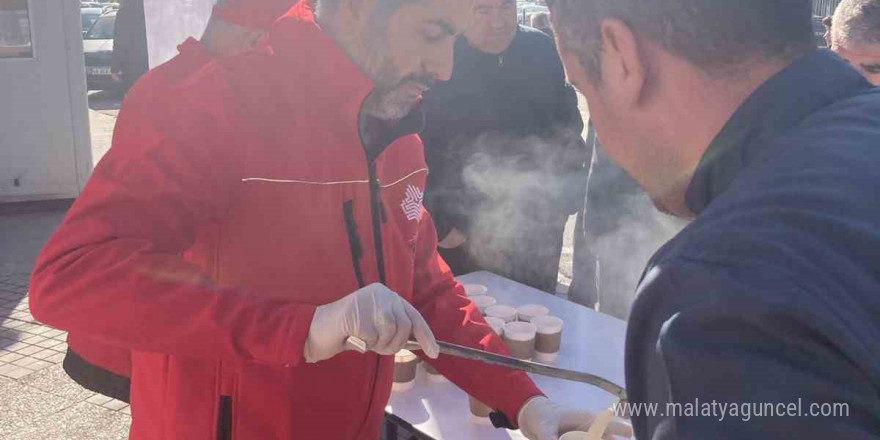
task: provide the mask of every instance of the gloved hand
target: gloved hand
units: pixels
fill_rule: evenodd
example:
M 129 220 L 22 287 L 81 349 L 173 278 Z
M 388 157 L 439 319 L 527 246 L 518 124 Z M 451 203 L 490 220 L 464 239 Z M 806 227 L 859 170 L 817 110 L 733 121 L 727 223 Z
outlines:
M 597 415 L 585 410 L 567 408 L 554 403 L 542 395 L 531 399 L 520 409 L 517 420 L 521 431 L 529 440 L 558 440 L 559 435 L 572 431 L 587 431 L 597 419 Z M 612 420 L 604 434 L 603 439 L 613 439 L 613 436 L 632 437 L 632 428 L 626 424 Z
M 374 283 L 358 290 L 347 296 L 332 303 L 317 307 L 312 320 L 304 349 L 305 362 L 313 363 L 331 358 L 346 349 L 345 340 L 352 335 L 366 342 L 367 350 L 386 355 L 392 355 L 404 347 L 411 335 L 415 336 L 425 354 L 429 357 L 436 358 L 439 353 L 439 347 L 427 323 L 418 311 L 405 300 L 382 284 Z

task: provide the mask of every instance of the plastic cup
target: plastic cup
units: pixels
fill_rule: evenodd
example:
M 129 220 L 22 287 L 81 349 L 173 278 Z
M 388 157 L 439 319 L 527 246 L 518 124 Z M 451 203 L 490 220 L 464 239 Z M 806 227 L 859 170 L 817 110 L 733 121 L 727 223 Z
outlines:
M 478 284 L 465 284 L 464 287 L 466 295 L 470 297 L 470 296 L 485 295 L 488 290 L 486 286 Z
M 505 323 L 503 339 L 505 343 L 510 351 L 512 356 L 519 359 L 528 360 L 534 356 L 537 329 L 534 324 L 520 321 Z
M 553 362 L 557 359 L 561 344 L 563 325 L 563 319 L 550 315 L 542 315 L 532 318 L 531 323 L 536 326 L 535 355 L 535 359 L 541 362 Z
M 531 322 L 531 319 L 537 316 L 545 315 L 549 314 L 549 309 L 543 305 L 537 304 L 527 304 L 517 308 L 518 320 L 525 322 Z
M 509 323 L 515 321 L 517 317 L 517 312 L 515 308 L 510 306 L 497 304 L 487 307 L 485 311 L 485 315 L 489 317 L 493 317 L 501 319 L 506 323 Z
M 411 389 L 414 385 L 415 381 L 418 363 L 418 357 L 413 353 L 407 350 L 400 350 L 395 355 L 395 362 L 392 389 L 394 391 L 403 391 Z
M 486 317 L 485 320 L 490 327 L 492 327 L 495 332 L 498 336 L 503 336 L 503 328 L 506 323 L 502 319 L 494 317 Z
M 485 314 L 485 309 L 496 304 L 497 300 L 491 296 L 485 295 L 478 295 L 470 297 L 470 298 L 478 308 L 480 310 L 481 314 Z
M 559 440 L 588 440 L 587 432 L 581 431 L 571 431 L 566 433 L 559 437 Z

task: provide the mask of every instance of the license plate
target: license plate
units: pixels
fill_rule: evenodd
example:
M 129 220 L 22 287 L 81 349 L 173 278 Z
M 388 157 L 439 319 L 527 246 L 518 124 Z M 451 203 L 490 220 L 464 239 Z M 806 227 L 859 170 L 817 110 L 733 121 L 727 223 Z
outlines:
M 109 67 L 87 67 L 87 73 L 91 75 L 108 75 L 108 77 L 111 73 L 111 68 Z

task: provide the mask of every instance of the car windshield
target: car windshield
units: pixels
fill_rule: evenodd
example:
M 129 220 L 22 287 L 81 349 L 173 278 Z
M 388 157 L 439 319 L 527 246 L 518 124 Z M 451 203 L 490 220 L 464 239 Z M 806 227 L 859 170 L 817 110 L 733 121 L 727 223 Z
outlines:
M 84 32 L 89 30 L 96 20 L 100 17 L 100 13 L 84 12 L 82 14 L 82 29 Z
M 115 15 L 110 16 L 103 16 L 97 19 L 84 38 L 89 40 L 110 39 L 114 39 L 115 19 Z

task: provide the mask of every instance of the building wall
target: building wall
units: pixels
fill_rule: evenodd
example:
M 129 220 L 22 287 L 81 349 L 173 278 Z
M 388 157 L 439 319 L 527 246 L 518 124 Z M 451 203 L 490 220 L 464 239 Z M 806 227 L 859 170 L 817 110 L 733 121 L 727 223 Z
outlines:
M 75 197 L 83 187 L 91 170 L 91 159 L 80 11 L 79 2 L 70 0 L 5 0 L 0 3 L 0 14 L 6 18 L 0 21 L 0 202 Z

